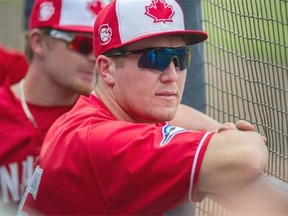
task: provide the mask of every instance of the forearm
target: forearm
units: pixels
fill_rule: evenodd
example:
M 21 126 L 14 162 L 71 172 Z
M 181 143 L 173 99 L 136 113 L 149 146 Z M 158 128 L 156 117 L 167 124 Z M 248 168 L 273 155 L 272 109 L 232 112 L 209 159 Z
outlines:
M 210 195 L 210 197 L 221 205 L 229 209 L 243 213 L 247 214 L 264 215 L 288 215 L 288 187 L 287 183 L 282 182 L 274 177 L 269 177 L 262 174 L 258 176 L 253 181 L 247 184 L 242 188 L 230 194 L 219 195 L 219 194 Z
M 268 152 L 265 143 L 260 134 L 250 131 L 244 132 L 231 129 L 226 129 L 213 135 L 206 150 L 201 166 L 198 184 L 197 188 L 198 192 L 224 194 L 230 193 L 242 187 L 252 180 L 264 170 L 267 164 Z
M 169 124 L 177 126 L 190 130 L 195 130 L 200 131 L 204 130 L 211 131 L 216 131 L 222 124 L 205 114 L 193 108 L 183 104 L 180 104 L 177 110 L 176 115 L 172 121 L 171 120 Z
M 176 114 L 174 118 L 174 119 L 169 122 L 170 124 L 190 130 L 202 131 L 202 130 L 219 132 L 219 131 L 232 128 L 231 127 L 231 125 L 239 130 L 246 131 L 255 131 L 255 130 L 254 126 L 250 123 L 246 121 L 242 120 L 237 121 L 234 125 L 234 123 L 227 123 L 223 124 L 217 121 L 205 114 L 193 108 L 183 104 L 179 104 Z

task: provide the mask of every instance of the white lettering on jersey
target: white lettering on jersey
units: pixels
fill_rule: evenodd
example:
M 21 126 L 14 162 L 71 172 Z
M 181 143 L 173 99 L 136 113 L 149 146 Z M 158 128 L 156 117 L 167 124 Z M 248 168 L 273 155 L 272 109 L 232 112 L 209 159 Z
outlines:
M 8 203 L 9 201 L 9 193 L 10 191 L 13 201 L 19 200 L 20 198 L 20 196 L 18 188 L 19 182 L 18 171 L 18 167 L 17 163 L 10 163 L 8 170 L 5 166 L 1 166 L 0 169 L 0 176 L 1 190 L 2 202 L 4 203 Z M 9 169 L 10 171 L 10 172 L 8 171 Z
M 160 146 L 164 146 L 165 145 L 177 134 L 182 133 L 188 131 L 184 129 L 179 127 L 167 125 L 165 125 L 162 130 L 163 139 L 162 140 L 160 144 Z
M 34 173 L 32 177 L 29 182 L 29 185 L 28 185 L 24 195 L 19 205 L 17 213 L 17 216 L 21 216 L 28 215 L 23 211 L 23 207 L 27 198 L 27 197 L 30 193 L 32 195 L 34 200 L 36 200 L 37 195 L 39 186 L 41 181 L 41 178 L 43 173 L 43 169 L 41 169 L 38 165 L 35 169 Z
M 0 206 L 2 201 L 2 203 L 16 202 L 20 201 L 21 197 L 24 193 L 25 190 L 32 175 L 34 168 L 34 161 L 35 161 L 33 156 L 29 156 L 20 164 L 16 162 L 6 165 L 0 166 Z M 21 179 L 19 178 L 20 176 L 21 174 Z

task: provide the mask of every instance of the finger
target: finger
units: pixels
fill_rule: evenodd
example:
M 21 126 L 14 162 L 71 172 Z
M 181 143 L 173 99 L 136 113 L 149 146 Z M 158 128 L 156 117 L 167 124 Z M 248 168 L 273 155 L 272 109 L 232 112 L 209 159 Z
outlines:
M 220 133 L 220 132 L 230 129 L 225 125 L 224 124 L 222 125 L 214 131 L 216 131 L 216 132 Z
M 266 144 L 267 141 L 267 137 L 266 136 L 262 136 L 262 138 Z
M 242 120 L 240 120 L 236 122 L 236 126 L 238 130 L 247 131 L 255 131 L 255 127 L 250 123 L 248 121 Z

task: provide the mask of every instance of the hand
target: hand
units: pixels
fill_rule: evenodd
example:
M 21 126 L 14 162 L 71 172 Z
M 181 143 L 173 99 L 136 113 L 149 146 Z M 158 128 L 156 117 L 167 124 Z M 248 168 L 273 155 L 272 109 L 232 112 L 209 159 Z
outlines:
M 230 123 L 225 123 L 223 124 L 219 127 L 217 132 L 221 132 L 221 131 L 230 129 L 231 130 L 251 131 L 255 131 L 255 128 L 252 124 L 247 121 L 243 120 L 239 120 L 239 121 L 234 124 L 235 123 L 228 122 Z
M 240 120 L 238 121 L 234 124 L 235 123 L 225 123 L 220 126 L 217 131 L 218 133 L 225 130 L 232 130 L 249 131 L 256 131 L 256 128 L 249 122 L 244 120 Z M 263 139 L 265 143 L 267 142 L 267 138 L 264 136 L 262 136 Z
M 237 124 L 235 124 L 238 130 L 247 131 L 256 131 L 255 127 L 249 122 L 244 120 L 240 120 L 235 123 Z

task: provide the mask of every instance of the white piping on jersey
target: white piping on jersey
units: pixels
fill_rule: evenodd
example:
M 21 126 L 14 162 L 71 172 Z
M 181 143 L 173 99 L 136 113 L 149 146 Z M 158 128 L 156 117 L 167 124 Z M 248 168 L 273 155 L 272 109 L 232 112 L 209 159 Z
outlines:
M 34 117 L 30 111 L 26 102 L 24 91 L 24 80 L 23 78 L 20 82 L 19 86 L 20 92 L 20 97 L 22 108 L 28 120 L 32 123 L 35 128 L 38 128 L 38 125 Z
M 192 166 L 190 181 L 189 191 L 188 196 L 190 202 L 194 202 L 192 200 L 192 193 L 193 185 L 194 181 L 193 181 L 195 176 L 195 172 L 198 160 L 199 155 L 203 145 L 209 134 L 213 133 L 211 132 L 207 132 L 203 137 L 201 140 L 199 145 L 196 151 Z

